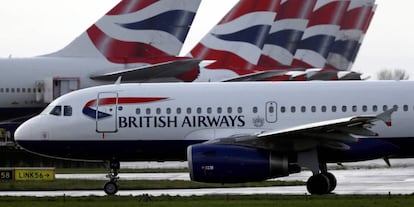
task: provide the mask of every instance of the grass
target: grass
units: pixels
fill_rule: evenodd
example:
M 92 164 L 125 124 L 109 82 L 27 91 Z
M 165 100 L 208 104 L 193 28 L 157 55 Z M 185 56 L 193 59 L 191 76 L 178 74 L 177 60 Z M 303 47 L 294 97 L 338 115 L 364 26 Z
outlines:
M 363 206 L 387 207 L 410 206 L 414 205 L 414 196 L 398 196 L 400 195 L 386 196 L 373 195 L 367 196 L 340 196 L 336 195 L 318 196 L 310 196 L 306 195 L 298 196 L 266 195 L 253 195 L 249 196 L 227 195 L 193 196 L 189 197 L 171 196 L 163 196 L 155 197 L 142 195 L 134 197 L 132 196 L 77 197 L 47 197 L 43 198 L 27 197 L 0 197 L 0 207 L 22 207 L 26 206 L 35 207 L 42 207 L 47 206 L 62 207 L 66 206 L 75 207 L 79 206 L 82 207 L 107 207 L 125 206 L 132 207 L 136 206 L 161 207 L 179 207 L 177 206 L 189 207 L 198 206 L 196 207 L 213 206 L 239 207 L 258 206 L 265 207 L 269 206 L 276 207 L 297 207 L 320 206 L 324 206 L 347 207 L 352 206 L 356 207 Z

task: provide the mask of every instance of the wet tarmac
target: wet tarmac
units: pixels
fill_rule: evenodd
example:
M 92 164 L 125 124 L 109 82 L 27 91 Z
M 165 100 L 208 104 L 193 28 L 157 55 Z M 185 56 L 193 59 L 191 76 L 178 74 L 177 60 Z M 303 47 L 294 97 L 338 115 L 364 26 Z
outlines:
M 397 167 L 389 168 L 385 167 L 384 164 L 375 165 L 375 167 L 365 167 L 361 168 L 360 165 L 356 165 L 346 166 L 347 170 L 330 170 L 336 176 L 338 183 L 337 187 L 334 193 L 341 195 L 390 194 L 404 194 L 406 195 L 414 193 L 414 165 L 405 166 L 406 162 L 402 161 Z M 257 194 L 273 194 L 296 195 L 307 195 L 306 186 L 288 186 L 286 187 L 264 187 L 250 188 L 246 187 L 240 188 L 219 188 L 197 189 L 183 189 L 161 190 L 122 190 L 118 191 L 118 195 L 131 195 L 135 196 L 144 194 L 148 194 L 154 196 L 165 195 L 169 195 L 173 196 L 177 195 L 184 196 L 198 195 L 219 194 L 238 194 L 242 195 Z M 0 192 L 0 196 L 37 196 L 41 197 L 48 196 L 87 196 L 91 195 L 98 196 L 105 196 L 104 191 L 20 191 L 16 192 L 6 191 Z M 189 180 L 189 175 L 186 173 L 130 173 L 126 174 L 120 174 L 121 179 L 126 180 L 140 180 L 144 179 L 153 180 Z M 64 179 L 87 179 L 102 180 L 104 184 L 106 179 L 105 174 L 58 174 L 55 178 Z M 312 173 L 305 171 L 298 174 L 292 174 L 290 177 L 278 178 L 278 180 L 295 180 L 306 181 Z

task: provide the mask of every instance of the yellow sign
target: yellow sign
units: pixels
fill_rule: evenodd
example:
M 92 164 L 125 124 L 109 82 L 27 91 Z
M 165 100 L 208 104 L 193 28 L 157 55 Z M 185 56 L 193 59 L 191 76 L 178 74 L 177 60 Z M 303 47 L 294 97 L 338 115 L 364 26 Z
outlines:
M 14 179 L 17 181 L 39 181 L 54 180 L 55 178 L 55 169 L 53 168 L 16 168 L 15 171 Z

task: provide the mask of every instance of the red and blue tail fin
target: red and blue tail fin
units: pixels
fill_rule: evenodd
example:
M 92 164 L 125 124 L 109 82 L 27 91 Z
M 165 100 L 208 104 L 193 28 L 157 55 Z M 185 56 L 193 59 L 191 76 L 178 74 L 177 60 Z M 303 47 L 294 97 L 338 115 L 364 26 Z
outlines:
M 61 50 L 46 56 L 75 57 L 103 57 L 113 63 L 129 63 L 134 61 L 138 58 L 152 58 L 178 55 L 182 47 L 199 6 L 201 0 L 122 0 L 122 1 L 66 47 Z
M 204 68 L 214 73 L 218 71 L 213 69 L 225 69 L 239 75 L 258 63 L 265 40 L 268 35 L 272 24 L 280 5 L 280 0 L 269 0 L 265 1 L 249 0 L 240 0 L 214 28 L 190 51 L 190 55 L 194 58 L 206 60 L 213 60 L 215 61 Z

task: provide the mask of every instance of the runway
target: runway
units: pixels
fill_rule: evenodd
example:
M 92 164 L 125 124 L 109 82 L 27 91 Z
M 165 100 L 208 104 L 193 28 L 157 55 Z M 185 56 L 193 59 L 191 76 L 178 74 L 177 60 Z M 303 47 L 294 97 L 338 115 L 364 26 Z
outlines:
M 334 193 L 340 195 L 391 194 L 402 194 L 406 195 L 414 193 L 414 166 L 405 166 L 406 161 L 394 168 L 385 168 L 383 165 L 378 168 L 366 169 L 359 169 L 358 165 L 351 166 L 346 170 L 330 170 L 336 176 L 338 183 L 337 187 Z M 307 194 L 306 186 L 288 186 L 286 187 L 230 188 L 183 189 L 159 190 L 122 190 L 122 186 L 117 195 L 130 196 L 128 195 L 136 196 L 146 194 L 154 196 L 166 195 L 177 196 L 205 195 L 216 194 L 246 195 L 255 194 L 272 194 L 295 195 L 303 195 Z M 0 196 L 36 196 L 40 197 L 51 196 L 103 196 L 106 194 L 102 191 L 21 191 L 17 192 L 3 191 Z M 121 179 L 130 180 L 138 180 L 142 179 L 157 180 L 189 180 L 188 173 L 132 173 L 124 174 L 120 174 Z M 87 179 L 102 180 L 104 184 L 106 179 L 104 174 L 58 174 L 55 178 L 64 179 Z M 276 180 L 295 180 L 306 181 L 311 174 L 310 172 L 306 171 L 301 173 L 278 179 Z

